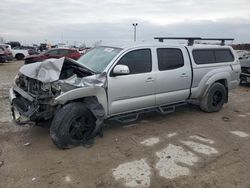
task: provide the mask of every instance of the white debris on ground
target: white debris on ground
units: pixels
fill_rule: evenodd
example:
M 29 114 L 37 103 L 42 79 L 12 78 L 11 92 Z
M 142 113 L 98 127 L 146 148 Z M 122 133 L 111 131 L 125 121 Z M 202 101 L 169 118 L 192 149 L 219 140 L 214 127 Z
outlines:
M 243 138 L 248 137 L 249 137 L 249 134 L 246 133 L 242 131 L 230 131 L 230 133 Z
M 214 141 L 210 139 L 209 139 L 196 135 L 192 136 L 189 136 L 189 138 L 198 140 L 209 144 L 214 144 Z
M 200 153 L 208 155 L 215 154 L 219 153 L 218 152 L 216 149 L 210 146 L 204 144 L 196 143 L 198 142 L 188 141 L 179 141 L 183 144 L 187 146 L 194 151 Z
M 153 138 L 149 138 L 139 143 L 145 146 L 152 146 L 160 142 L 160 139 L 157 137 L 151 137 Z
M 70 176 L 66 175 L 68 176 L 65 176 L 65 181 L 67 182 L 71 182 L 71 180 Z
M 141 159 L 141 160 L 125 163 L 120 165 L 115 169 L 113 171 L 113 176 L 114 176 L 116 180 L 122 180 L 124 181 L 126 186 L 133 187 L 149 187 L 150 185 L 150 181 L 151 169 L 149 165 L 147 164 L 145 159 Z
M 156 169 L 159 171 L 159 175 L 168 179 L 173 179 L 180 176 L 188 175 L 191 173 L 190 172 L 189 168 L 181 166 L 177 163 L 182 163 L 186 165 L 192 166 L 196 162 L 198 161 L 198 157 L 194 154 L 193 153 L 188 151 L 184 151 L 182 147 L 170 144 L 169 144 L 167 148 L 163 149 L 162 151 L 156 152 L 156 156 L 160 158 L 156 165 Z
M 248 116 L 247 115 L 241 114 L 237 116 L 244 118 Z
M 171 138 L 177 135 L 177 133 L 175 132 L 173 133 L 169 133 L 167 136 L 167 138 Z

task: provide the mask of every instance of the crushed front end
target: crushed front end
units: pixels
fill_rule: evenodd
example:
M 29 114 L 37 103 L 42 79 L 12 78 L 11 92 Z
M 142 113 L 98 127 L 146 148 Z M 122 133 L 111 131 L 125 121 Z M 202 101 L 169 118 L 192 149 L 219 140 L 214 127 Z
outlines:
M 68 84 L 64 81 L 73 77 L 77 79 L 92 75 L 92 73 L 85 69 L 79 66 L 75 63 L 68 59 L 61 58 L 57 60 L 49 60 L 46 62 L 41 62 L 28 65 L 25 65 L 20 69 L 19 74 L 15 77 L 13 85 L 9 92 L 9 99 L 10 97 L 12 115 L 15 122 L 19 124 L 30 122 L 38 122 L 46 120 L 50 120 L 54 115 L 56 108 L 57 110 L 58 105 L 54 99 L 63 93 L 68 91 L 83 86 L 79 86 L 72 84 Z
M 27 77 L 23 75 L 19 75 L 15 80 L 15 82 L 10 90 L 11 112 L 12 110 L 13 118 L 17 122 L 23 119 L 23 120 L 27 121 L 27 119 L 31 121 L 36 121 L 47 120 L 52 118 L 57 105 L 54 102 L 54 98 L 62 93 L 60 89 L 59 83 L 43 83 L 37 80 Z

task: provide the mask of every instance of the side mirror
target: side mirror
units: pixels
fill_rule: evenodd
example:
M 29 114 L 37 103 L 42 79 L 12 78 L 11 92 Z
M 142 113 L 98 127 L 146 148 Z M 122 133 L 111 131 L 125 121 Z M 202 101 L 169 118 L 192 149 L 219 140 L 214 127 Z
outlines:
M 121 75 L 128 75 L 130 72 L 129 68 L 127 67 L 129 66 L 123 65 L 116 65 L 113 70 L 113 72 L 112 72 L 114 76 Z

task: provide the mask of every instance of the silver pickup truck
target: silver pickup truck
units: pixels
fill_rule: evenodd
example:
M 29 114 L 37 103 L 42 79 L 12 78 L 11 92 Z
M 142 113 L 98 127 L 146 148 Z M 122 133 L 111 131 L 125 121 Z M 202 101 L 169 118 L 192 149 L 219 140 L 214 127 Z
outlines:
M 229 46 L 211 45 L 171 45 L 158 42 L 149 44 L 145 43 L 138 44 L 112 45 L 100 46 L 92 49 L 77 61 L 63 58 L 56 60 L 48 60 L 28 65 L 24 65 L 20 70 L 14 81 L 13 86 L 10 90 L 10 97 L 13 119 L 18 123 L 29 121 L 38 122 L 46 120 L 52 120 L 50 131 L 53 142 L 60 148 L 69 148 L 81 144 L 86 144 L 99 133 L 105 119 L 114 119 L 126 123 L 137 119 L 140 113 L 155 111 L 165 114 L 174 111 L 175 107 L 195 100 L 202 110 L 208 112 L 216 112 L 220 110 L 224 103 L 228 102 L 228 91 L 237 87 L 241 70 L 239 61 L 233 49 Z

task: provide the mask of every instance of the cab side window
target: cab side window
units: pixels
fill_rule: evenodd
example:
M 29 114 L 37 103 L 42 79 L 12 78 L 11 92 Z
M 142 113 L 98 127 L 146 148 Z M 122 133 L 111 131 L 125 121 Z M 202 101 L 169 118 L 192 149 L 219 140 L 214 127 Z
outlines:
M 136 50 L 129 52 L 122 57 L 117 64 L 126 65 L 129 67 L 130 73 L 131 74 L 138 74 L 142 73 L 151 72 L 152 68 L 152 59 L 151 50 L 149 49 L 139 49 L 141 50 Z
M 184 66 L 184 61 L 183 57 L 182 52 L 180 49 L 170 48 L 158 48 L 157 50 L 158 66 L 160 71 L 175 69 L 179 68 Z

